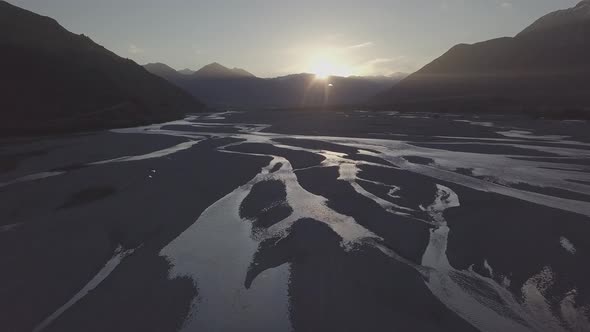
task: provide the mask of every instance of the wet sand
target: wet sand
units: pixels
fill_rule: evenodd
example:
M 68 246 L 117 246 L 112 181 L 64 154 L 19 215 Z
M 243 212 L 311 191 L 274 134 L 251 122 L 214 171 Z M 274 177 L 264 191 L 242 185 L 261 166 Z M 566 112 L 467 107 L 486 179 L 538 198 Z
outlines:
M 61 137 L 0 142 L 0 286 L 0 329 L 10 331 L 354 331 L 411 330 L 430 331 L 521 330 L 582 331 L 590 329 L 590 242 L 590 125 L 583 121 L 531 120 L 517 117 L 382 113 L 358 111 L 260 111 L 196 115 L 165 124 Z

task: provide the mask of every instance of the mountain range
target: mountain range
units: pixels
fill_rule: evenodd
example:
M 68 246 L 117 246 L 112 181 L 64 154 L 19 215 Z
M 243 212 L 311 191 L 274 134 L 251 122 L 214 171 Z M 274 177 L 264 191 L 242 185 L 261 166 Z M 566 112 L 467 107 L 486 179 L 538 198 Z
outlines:
M 0 127 L 3 135 L 46 132 L 56 132 L 128 126 L 157 122 L 181 117 L 187 112 L 194 112 L 203 109 L 203 105 L 190 95 L 131 61 L 120 57 L 94 42 L 86 36 L 69 32 L 51 18 L 39 15 L 12 5 L 0 0 L 0 73 L 0 90 L 2 94 L 0 105 L 3 115 Z
M 245 70 L 240 68 L 236 68 L 230 69 L 223 66 L 215 62 L 210 64 L 203 67 L 192 74 L 192 78 L 211 79 L 217 79 L 221 78 L 225 79 L 242 78 L 255 78 L 255 75 L 252 74 Z
M 341 105 L 361 104 L 376 94 L 393 86 L 407 75 L 402 73 L 396 73 L 389 76 L 371 76 L 331 77 L 320 80 L 313 74 L 303 73 L 271 78 L 260 78 L 241 68 L 228 68 L 217 63 L 213 63 L 205 66 L 191 74 L 184 71 L 178 71 L 162 63 L 154 63 L 143 66 L 150 72 L 170 81 L 213 107 L 266 108 L 274 108 Z
M 495 39 L 470 45 L 462 44 L 455 46 L 438 58 L 372 100 L 376 104 L 414 110 L 440 110 L 444 111 L 463 110 L 478 111 L 493 110 L 542 110 L 553 111 L 571 109 L 587 109 L 590 105 L 590 0 L 585 0 L 572 8 L 551 13 L 541 18 L 515 36 Z
M 203 110 L 201 100 L 214 107 L 259 108 L 289 108 L 313 106 L 330 106 L 372 104 L 382 109 L 396 108 L 409 110 L 482 112 L 486 111 L 587 110 L 590 106 L 590 0 L 584 0 L 575 7 L 551 13 L 539 19 L 514 37 L 505 37 L 473 44 L 460 44 L 409 76 L 402 74 L 372 77 L 333 77 L 318 79 L 312 74 L 302 73 L 273 78 L 260 78 L 241 68 L 229 68 L 215 62 L 197 70 L 185 69 L 178 71 L 162 63 L 147 64 L 143 67 L 128 59 L 122 58 L 92 41 L 89 37 L 69 32 L 54 20 L 0 1 L 0 90 L 4 92 L 0 102 L 3 118 L 0 127 L 3 135 L 29 133 L 74 131 L 138 125 L 180 118 L 186 113 Z

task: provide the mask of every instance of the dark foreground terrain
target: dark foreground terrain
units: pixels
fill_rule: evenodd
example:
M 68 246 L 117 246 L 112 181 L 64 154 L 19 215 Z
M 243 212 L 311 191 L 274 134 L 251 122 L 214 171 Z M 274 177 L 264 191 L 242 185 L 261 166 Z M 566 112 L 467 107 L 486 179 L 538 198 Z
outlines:
M 515 331 L 590 331 L 590 125 L 582 121 L 557 121 L 487 116 L 483 118 L 447 115 L 347 112 L 267 112 L 204 114 L 161 125 L 44 139 L 7 139 L 0 142 L 0 330 L 5 331 Z

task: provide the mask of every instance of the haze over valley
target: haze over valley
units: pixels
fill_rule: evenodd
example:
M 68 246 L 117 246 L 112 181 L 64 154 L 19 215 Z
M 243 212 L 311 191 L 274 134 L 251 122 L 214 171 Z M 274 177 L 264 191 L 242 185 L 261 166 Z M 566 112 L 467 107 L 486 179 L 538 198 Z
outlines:
M 213 107 L 253 108 L 285 108 L 319 106 L 335 106 L 356 105 L 365 103 L 377 94 L 390 88 L 408 75 L 400 72 L 385 76 L 329 76 L 318 78 L 317 74 L 309 73 L 295 74 L 273 78 L 259 78 L 243 69 L 237 68 L 229 69 L 217 63 L 213 63 L 205 66 L 191 74 L 185 75 L 163 64 L 145 64 L 146 69 L 152 73 L 168 80 Z

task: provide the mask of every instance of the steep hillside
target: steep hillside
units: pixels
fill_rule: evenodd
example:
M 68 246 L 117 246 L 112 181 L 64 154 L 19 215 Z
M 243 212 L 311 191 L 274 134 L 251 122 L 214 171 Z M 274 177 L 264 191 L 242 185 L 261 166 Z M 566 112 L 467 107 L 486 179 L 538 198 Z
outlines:
M 178 118 L 187 112 L 199 111 L 203 107 L 193 97 L 166 81 L 152 74 L 130 60 L 124 59 L 95 43 L 87 36 L 70 33 L 54 20 L 19 8 L 0 0 L 0 89 L 3 93 L 0 99 L 0 108 L 3 118 L 0 124 L 2 135 L 73 131 L 136 125 Z
M 589 1 L 583 1 L 576 7 L 547 15 L 513 38 L 501 38 L 470 45 L 463 44 L 455 46 L 446 53 L 407 78 L 390 90 L 381 94 L 375 99 L 375 103 L 431 110 L 452 110 L 457 108 L 480 110 L 549 110 L 582 109 L 590 107 L 590 30 Z

